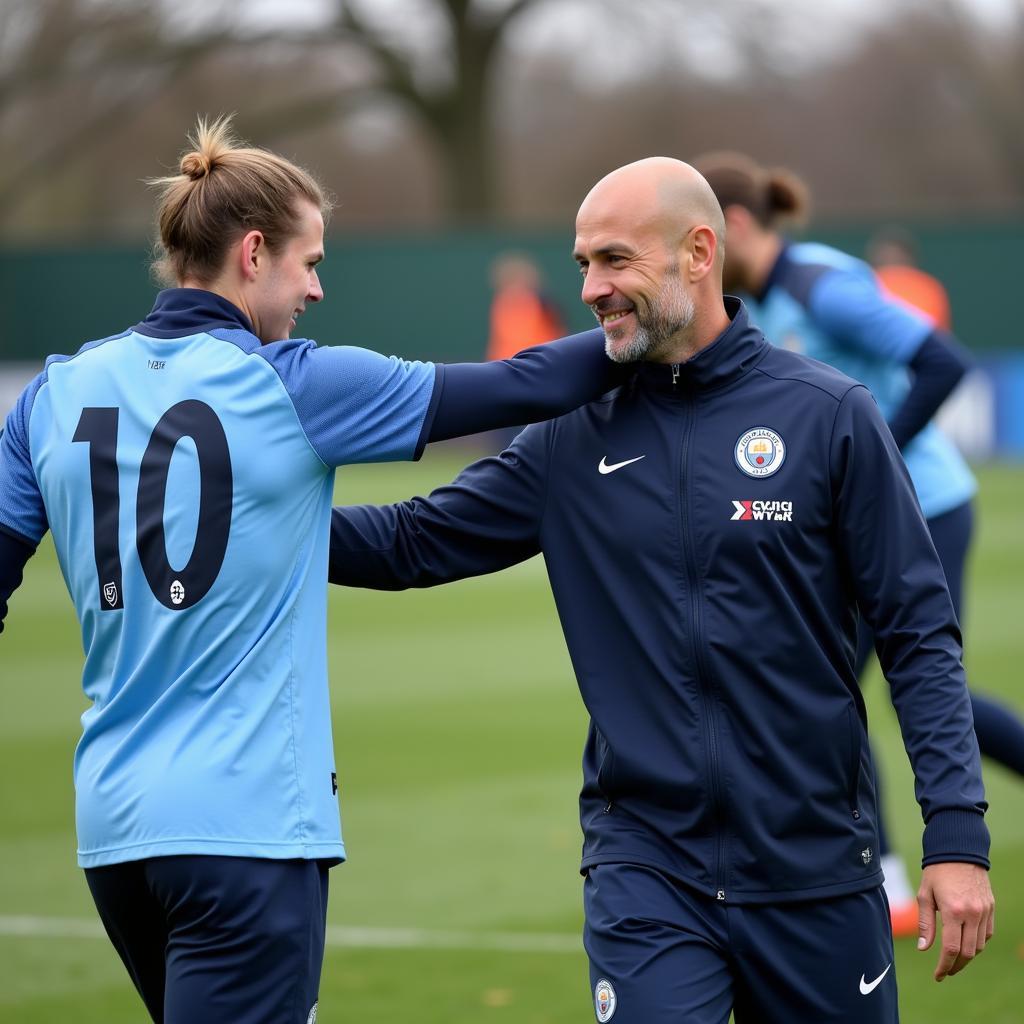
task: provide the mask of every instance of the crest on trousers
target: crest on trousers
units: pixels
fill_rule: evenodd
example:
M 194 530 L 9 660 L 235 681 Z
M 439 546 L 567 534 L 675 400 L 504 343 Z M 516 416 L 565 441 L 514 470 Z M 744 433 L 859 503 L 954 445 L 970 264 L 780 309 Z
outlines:
M 780 469 L 785 459 L 786 447 L 779 434 L 767 427 L 755 427 L 744 432 L 736 442 L 734 453 L 736 465 L 745 475 L 755 478 L 763 478 L 774 474 Z
M 596 1016 L 599 1024 L 604 1024 L 611 1019 L 615 1011 L 617 1003 L 617 998 L 613 987 L 607 979 L 600 979 L 595 987 L 595 1004 Z
M 117 583 L 109 582 L 103 585 L 103 595 L 109 606 L 113 608 L 117 605 L 118 597 Z

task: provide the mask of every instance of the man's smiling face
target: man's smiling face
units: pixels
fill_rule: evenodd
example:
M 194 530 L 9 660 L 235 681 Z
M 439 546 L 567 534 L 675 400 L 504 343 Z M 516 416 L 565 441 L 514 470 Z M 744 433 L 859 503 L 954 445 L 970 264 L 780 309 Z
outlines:
M 669 347 L 672 340 L 692 322 L 695 306 L 681 277 L 677 257 L 655 217 L 645 219 L 635 203 L 614 193 L 620 190 L 606 188 L 592 192 L 585 201 L 577 217 L 574 255 L 583 277 L 582 299 L 592 310 L 605 332 L 608 356 L 619 363 L 647 359 L 655 360 Z

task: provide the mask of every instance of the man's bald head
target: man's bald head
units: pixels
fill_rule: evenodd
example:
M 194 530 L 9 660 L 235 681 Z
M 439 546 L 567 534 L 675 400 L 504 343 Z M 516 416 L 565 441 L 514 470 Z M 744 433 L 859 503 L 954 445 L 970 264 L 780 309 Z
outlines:
M 676 245 L 686 234 L 699 225 L 707 225 L 716 237 L 719 264 L 724 250 L 725 223 L 721 208 L 710 185 L 695 168 L 680 160 L 664 157 L 650 157 L 623 166 L 609 173 L 591 189 L 580 208 L 576 221 L 612 226 L 618 221 L 635 229 L 656 231 L 671 245 Z
M 611 172 L 591 189 L 577 214 L 574 256 L 584 277 L 581 298 L 592 310 L 605 330 L 608 355 L 619 361 L 683 361 L 723 331 L 728 323 L 722 296 L 724 217 L 714 194 L 705 179 L 690 165 L 674 159 L 658 157 L 637 161 Z

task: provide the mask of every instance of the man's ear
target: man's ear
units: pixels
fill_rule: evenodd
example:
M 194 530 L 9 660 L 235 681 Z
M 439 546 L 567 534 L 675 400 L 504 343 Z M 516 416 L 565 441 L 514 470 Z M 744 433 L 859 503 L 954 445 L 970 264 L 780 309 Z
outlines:
M 252 230 L 245 234 L 239 244 L 238 256 L 242 275 L 244 280 L 253 280 L 257 276 L 260 266 L 265 260 L 267 249 L 263 234 L 258 230 Z
M 714 268 L 718 246 L 718 241 L 712 228 L 707 225 L 697 225 L 689 234 L 687 241 L 687 247 L 689 251 L 690 277 L 691 281 L 697 281 L 703 279 Z

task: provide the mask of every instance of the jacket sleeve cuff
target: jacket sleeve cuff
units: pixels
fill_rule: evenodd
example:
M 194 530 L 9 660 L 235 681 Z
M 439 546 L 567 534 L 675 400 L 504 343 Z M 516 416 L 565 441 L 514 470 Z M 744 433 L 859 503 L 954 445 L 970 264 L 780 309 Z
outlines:
M 977 812 L 957 809 L 949 809 L 936 812 L 928 822 L 924 830 L 922 867 L 944 862 L 960 862 L 975 863 L 988 869 L 990 865 L 989 857 L 990 837 L 983 815 Z

